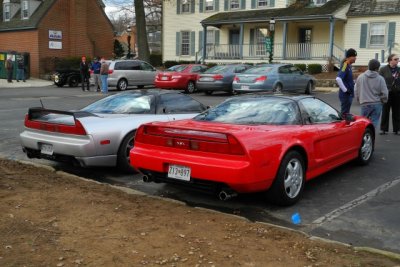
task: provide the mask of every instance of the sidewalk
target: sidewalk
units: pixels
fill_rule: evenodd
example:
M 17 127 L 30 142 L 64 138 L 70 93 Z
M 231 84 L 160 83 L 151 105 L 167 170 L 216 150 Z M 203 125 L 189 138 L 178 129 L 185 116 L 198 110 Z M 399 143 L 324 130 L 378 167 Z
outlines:
M 27 82 L 20 81 L 18 82 L 15 80 L 14 79 L 12 83 L 8 83 L 6 79 L 0 79 L 0 88 L 21 88 L 38 87 L 49 86 L 54 84 L 53 81 L 48 80 L 44 80 L 35 78 L 31 78 L 27 80 L 25 81 Z

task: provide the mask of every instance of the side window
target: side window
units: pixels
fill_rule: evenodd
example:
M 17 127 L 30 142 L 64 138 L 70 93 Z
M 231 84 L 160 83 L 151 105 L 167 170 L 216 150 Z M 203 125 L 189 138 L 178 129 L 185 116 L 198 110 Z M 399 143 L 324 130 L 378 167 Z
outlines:
M 157 113 L 163 113 L 163 109 L 165 109 L 167 114 L 168 113 L 199 113 L 205 110 L 205 108 L 203 105 L 192 98 L 188 96 L 181 94 L 171 93 L 167 93 L 169 94 L 164 94 L 160 95 L 160 103 L 158 107 Z
M 244 66 L 237 66 L 235 69 L 235 73 L 240 73 L 246 70 L 246 67 Z
M 127 68 L 130 70 L 140 70 L 140 63 L 136 61 L 132 61 L 128 62 L 129 67 Z
M 334 122 L 341 121 L 341 118 L 339 112 L 324 102 L 318 99 L 314 98 L 307 98 L 300 101 L 302 107 L 305 113 L 305 120 L 306 124 L 323 123 L 329 123 Z
M 197 73 L 201 72 L 201 66 L 194 66 L 191 71 L 193 73 Z
M 125 64 L 125 62 L 116 62 L 115 65 L 114 69 L 117 70 L 122 70 L 126 69 Z
M 145 62 L 141 62 L 140 65 L 140 69 L 146 71 L 152 71 L 153 69 L 153 67 L 147 63 Z
M 289 67 L 287 66 L 283 66 L 279 68 L 279 73 L 285 74 L 289 74 L 290 72 Z
M 300 72 L 300 69 L 296 68 L 298 67 L 292 66 L 290 68 L 290 73 L 297 74 L 301 73 Z

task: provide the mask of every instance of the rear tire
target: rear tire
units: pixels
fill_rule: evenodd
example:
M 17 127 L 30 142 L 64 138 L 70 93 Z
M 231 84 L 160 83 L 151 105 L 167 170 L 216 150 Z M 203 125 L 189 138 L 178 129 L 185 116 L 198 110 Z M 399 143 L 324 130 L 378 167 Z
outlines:
M 303 157 L 298 151 L 292 150 L 287 153 L 283 158 L 279 167 L 276 178 L 271 187 L 267 193 L 267 196 L 270 202 L 282 206 L 289 206 L 295 204 L 300 198 L 302 194 L 305 182 L 305 161 Z
M 120 145 L 117 156 L 117 165 L 118 169 L 125 173 L 136 173 L 135 169 L 130 165 L 130 156 L 129 158 L 130 151 L 134 146 L 134 141 L 135 131 L 128 133 L 123 140 Z
M 310 95 L 312 93 L 313 89 L 313 82 L 309 81 L 307 84 L 305 91 L 305 94 Z
M 374 137 L 373 132 L 370 128 L 366 128 L 366 129 L 363 135 L 359 152 L 357 160 L 360 165 L 367 165 L 370 161 L 373 154 L 374 148 Z
M 283 90 L 282 84 L 278 83 L 274 86 L 273 91 L 275 93 L 282 93 L 282 88 Z
M 190 94 L 194 93 L 196 89 L 195 87 L 195 83 L 193 81 L 189 81 L 185 90 L 185 93 Z
M 119 91 L 123 91 L 127 89 L 128 85 L 127 80 L 125 79 L 120 79 L 117 84 L 117 88 Z
M 79 85 L 79 81 L 77 77 L 71 76 L 72 77 L 68 78 L 68 83 L 69 87 L 77 87 Z

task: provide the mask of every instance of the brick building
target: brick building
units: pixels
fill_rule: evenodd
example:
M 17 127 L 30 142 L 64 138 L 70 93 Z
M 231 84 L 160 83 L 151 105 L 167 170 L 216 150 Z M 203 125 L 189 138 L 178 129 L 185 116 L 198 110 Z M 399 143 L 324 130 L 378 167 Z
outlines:
M 104 11 L 105 6 L 101 0 L 0 0 L 0 52 L 15 53 L 29 53 L 30 69 L 30 75 L 33 77 L 41 77 L 49 71 L 49 66 L 53 59 L 60 58 L 85 55 L 91 57 L 99 55 L 108 58 L 112 58 L 114 33 L 112 25 Z M 4 54 L 0 59 L 0 65 L 4 66 Z

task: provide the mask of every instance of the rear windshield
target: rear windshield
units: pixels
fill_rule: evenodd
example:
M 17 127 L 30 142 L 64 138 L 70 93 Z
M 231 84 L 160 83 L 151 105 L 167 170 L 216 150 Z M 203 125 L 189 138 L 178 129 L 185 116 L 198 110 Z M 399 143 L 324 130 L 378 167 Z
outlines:
M 205 71 L 204 73 L 223 73 L 233 68 L 232 66 L 228 66 L 224 65 L 225 66 L 215 66 Z
M 187 68 L 187 66 L 183 65 L 175 65 L 177 66 L 173 66 L 167 69 L 166 71 L 181 72 Z
M 247 70 L 242 73 L 249 74 L 257 74 L 270 72 L 273 68 L 271 67 L 256 67 L 248 69 Z
M 81 110 L 93 113 L 116 114 L 147 114 L 154 113 L 152 106 L 154 96 L 150 95 L 146 95 L 138 94 L 126 93 L 128 94 L 122 94 L 112 95 L 93 103 L 86 107 Z

